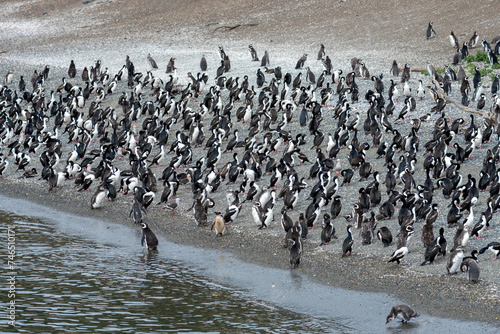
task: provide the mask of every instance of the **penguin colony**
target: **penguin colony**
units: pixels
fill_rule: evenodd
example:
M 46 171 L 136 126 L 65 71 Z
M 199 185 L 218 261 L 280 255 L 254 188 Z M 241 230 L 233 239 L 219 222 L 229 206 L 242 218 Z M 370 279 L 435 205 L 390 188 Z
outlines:
M 498 73 L 488 89 L 481 84 L 485 80 L 477 69 L 471 84 L 460 63 L 468 51 L 460 52 L 458 74 L 448 65 L 443 77 L 430 65 L 428 71 L 440 84 L 440 88 L 419 79 L 418 88 L 408 63 L 400 69 L 395 59 L 386 74 L 370 75 L 367 64 L 360 58 L 352 58 L 350 68 L 335 68 L 322 44 L 315 60 L 304 53 L 295 64 L 271 67 L 272 57 L 266 50 L 259 59 L 257 50 L 250 44 L 248 62 L 257 62 L 254 73 L 232 78 L 230 58 L 222 46 L 217 49 L 220 60 L 214 77 L 208 74 L 211 65 L 202 55 L 199 74 L 187 73 L 188 85 L 180 85 L 174 57 L 168 61 L 165 80 L 160 77 L 158 64 L 149 53 L 145 59 L 150 69 L 144 73 L 138 72 L 129 56 L 116 74 L 99 61 L 80 72 L 73 60 L 59 86 L 51 90 L 50 66 L 34 72 L 28 85 L 21 76 L 15 82 L 13 70 L 6 74 L 0 90 L 1 146 L 0 173 L 47 183 L 49 192 L 56 192 L 65 184 L 74 184 L 76 191 L 93 191 L 89 208 L 98 210 L 122 196 L 130 197 L 130 217 L 143 231 L 142 243 L 150 250 L 156 249 L 158 240 L 146 222 L 147 212 L 163 205 L 166 219 L 189 208 L 189 215 L 199 228 L 211 226 L 218 236 L 227 234 L 226 226 L 254 222 L 256 230 L 281 230 L 291 269 L 299 266 L 304 253 L 333 243 L 329 250 L 340 259 L 355 255 L 357 248 L 368 247 L 378 239 L 390 250 L 383 262 L 403 264 L 414 236 L 420 235 L 422 242 L 422 265 L 433 264 L 440 258 L 448 273 L 466 272 L 471 284 L 479 279 L 478 255 L 490 251 L 496 257 L 500 251 L 500 243 L 489 238 L 488 229 L 496 229 L 494 215 L 500 204 L 500 171 L 496 166 L 500 154 L 499 129 L 493 121 L 470 115 L 469 119 L 455 118 L 442 93 L 460 92 L 464 106 L 476 99 L 493 114 L 499 114 Z M 470 237 L 485 238 L 484 245 L 465 258 Z M 470 159 L 482 161 L 482 170 L 463 174 Z M 499 47 L 491 47 L 483 38 L 482 45 L 494 64 Z M 325 69 L 316 77 L 308 63 L 319 61 Z M 429 110 L 419 110 L 419 100 L 432 99 L 434 106 Z M 347 208 L 342 199 L 350 194 L 357 193 L 355 203 Z M 321 244 L 306 243 L 311 234 L 321 236 Z M 432 131 L 429 137 L 418 132 L 425 122 Z M 433 203 L 434 197 L 449 201 L 450 208 Z M 226 193 L 227 202 L 213 199 L 216 192 Z M 427 33 L 428 40 L 436 35 L 431 22 Z M 190 201 L 183 209 L 178 195 Z

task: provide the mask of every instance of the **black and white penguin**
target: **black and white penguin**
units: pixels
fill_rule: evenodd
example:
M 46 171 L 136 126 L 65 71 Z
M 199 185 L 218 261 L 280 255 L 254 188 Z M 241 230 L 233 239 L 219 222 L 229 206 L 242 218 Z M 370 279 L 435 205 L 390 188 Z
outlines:
M 292 239 L 288 239 L 289 244 L 288 248 L 289 252 L 289 261 L 291 266 L 291 270 L 297 268 L 300 263 L 302 252 L 302 242 L 300 238 L 296 238 Z
M 142 229 L 142 233 L 141 244 L 143 247 L 145 245 L 148 250 L 156 250 L 158 245 L 158 241 L 156 236 L 155 235 L 146 223 L 142 222 L 141 225 Z
M 461 263 L 464 256 L 463 248 L 462 246 L 458 246 L 450 255 L 449 259 L 448 259 L 446 267 L 448 272 L 448 274 L 453 274 L 457 273 L 460 268 Z
M 328 214 L 324 214 L 324 220 L 323 220 L 321 236 L 321 241 L 320 246 L 327 244 L 329 244 L 332 238 L 336 238 L 335 235 L 335 229 L 332 224 L 330 219 L 330 215 Z
M 389 228 L 385 226 L 382 226 L 377 232 L 377 238 L 383 242 L 384 247 L 388 247 L 392 242 L 393 239 L 392 234 Z
M 99 187 L 98 187 L 96 191 L 91 198 L 91 209 L 96 209 L 101 207 L 104 201 L 107 197 L 109 192 L 105 187 L 101 186 Z
M 351 230 L 352 229 L 352 225 L 348 225 L 346 229 L 347 229 L 348 236 L 344 239 L 342 247 L 342 257 L 346 257 L 347 256 L 352 255 L 352 248 L 354 241 Z
M 323 60 L 325 56 L 326 52 L 325 54 L 325 46 L 322 44 L 320 44 L 320 48 L 318 52 L 317 59 L 318 60 Z
M 458 49 L 460 46 L 458 39 L 454 33 L 453 31 L 450 31 L 449 39 L 451 44 L 454 49 Z
M 404 304 L 401 304 L 393 306 L 389 314 L 386 319 L 386 324 L 387 324 L 392 321 L 396 318 L 402 319 L 402 323 L 405 323 L 409 321 L 413 318 L 415 318 L 419 316 L 419 314 L 413 310 L 410 306 Z
M 430 39 L 436 36 L 436 33 L 434 29 L 433 28 L 433 22 L 429 22 L 426 33 L 426 38 L 429 39 Z
M 482 248 L 479 250 L 479 254 L 483 254 L 487 250 L 491 251 L 495 256 L 491 259 L 494 260 L 496 260 L 500 252 L 500 242 L 490 242 L 487 246 Z
M 295 67 L 295 69 L 301 69 L 303 68 L 308 56 L 309 55 L 305 54 L 303 56 L 299 58 Z

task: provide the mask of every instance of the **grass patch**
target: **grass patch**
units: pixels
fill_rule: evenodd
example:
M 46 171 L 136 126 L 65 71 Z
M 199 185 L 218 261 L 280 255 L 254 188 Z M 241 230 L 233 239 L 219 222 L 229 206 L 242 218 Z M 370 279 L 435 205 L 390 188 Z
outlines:
M 436 70 L 436 74 L 445 74 L 445 68 L 441 68 Z
M 429 72 L 427 70 L 423 70 L 422 72 L 421 70 L 421 74 L 428 76 L 429 76 Z
M 478 51 L 476 54 L 475 61 L 478 62 L 489 62 L 489 59 L 487 53 L 483 51 Z

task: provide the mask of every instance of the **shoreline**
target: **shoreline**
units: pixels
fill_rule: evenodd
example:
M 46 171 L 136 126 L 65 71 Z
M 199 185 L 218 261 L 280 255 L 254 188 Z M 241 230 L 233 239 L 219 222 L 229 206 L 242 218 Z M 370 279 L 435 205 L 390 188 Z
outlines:
M 312 258 L 312 254 L 304 253 L 301 265 L 296 271 L 315 282 L 329 286 L 350 290 L 365 292 L 387 293 L 411 305 L 421 313 L 439 317 L 478 322 L 500 327 L 497 310 L 500 298 L 492 298 L 497 291 L 498 285 L 483 280 L 479 284 L 467 285 L 462 274 L 452 276 L 442 275 L 427 275 L 395 266 L 381 268 L 380 259 L 355 254 L 346 260 L 340 258 L 339 254 Z M 206 227 L 197 227 L 194 222 L 181 213 L 183 227 L 175 227 L 180 223 L 162 219 L 158 213 L 148 213 L 145 219 L 155 232 L 171 242 L 202 248 L 208 248 L 222 252 L 229 252 L 240 260 L 261 266 L 283 269 L 288 269 L 287 251 L 276 242 L 270 243 L 260 238 L 248 239 L 230 229 L 227 235 L 218 238 Z M 47 194 L 45 188 L 37 184 L 35 187 L 4 178 L 0 184 L 0 193 L 11 198 L 22 198 L 35 203 L 68 213 L 136 227 L 131 218 L 128 217 L 126 203 L 114 203 L 112 209 L 108 204 L 97 210 L 90 210 L 89 203 L 91 193 L 69 199 L 62 195 L 67 194 L 68 187 L 60 189 L 55 193 Z M 479 299 L 478 295 L 484 295 L 487 291 L 491 295 Z M 440 260 L 437 265 L 442 265 L 444 260 Z M 248 249 L 254 249 L 250 254 Z M 179 219 L 179 216 L 170 218 Z

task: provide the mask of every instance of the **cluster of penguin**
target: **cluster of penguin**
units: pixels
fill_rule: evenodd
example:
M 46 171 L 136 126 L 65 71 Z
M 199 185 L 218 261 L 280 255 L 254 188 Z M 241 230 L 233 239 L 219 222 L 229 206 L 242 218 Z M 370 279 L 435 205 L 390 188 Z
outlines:
M 365 62 L 353 57 L 349 71 L 334 68 L 322 44 L 316 60 L 324 68 L 317 79 L 308 63 L 313 62 L 306 53 L 295 64 L 295 76 L 279 66 L 270 69 L 270 54 L 266 51 L 260 61 L 254 46 L 249 45 L 251 60 L 257 62 L 255 83 L 248 75 L 233 78 L 230 58 L 222 46 L 216 50 L 221 60 L 214 78 L 209 78 L 207 60 L 203 55 L 197 76 L 187 73 L 187 85 L 180 84 L 174 57 L 169 60 L 166 81 L 153 73 L 159 67 L 150 54 L 146 58 L 151 70 L 138 72 L 129 56 L 115 75 L 99 61 L 81 72 L 82 80 L 76 79 L 78 72 L 73 61 L 60 85 L 49 92 L 50 66 L 33 73 L 29 88 L 22 76 L 15 83 L 13 70 L 6 75 L 0 90 L 0 136 L 1 140 L 0 175 L 11 163 L 15 165 L 13 174 L 23 178 L 39 178 L 48 182 L 48 191 L 53 192 L 71 179 L 80 192 L 94 188 L 90 208 L 97 209 L 121 194 L 132 197 L 130 216 L 143 230 L 142 242 L 150 251 L 157 248 L 158 240 L 143 218 L 155 201 L 175 213 L 180 207 L 178 193 L 190 190 L 192 217 L 198 226 L 209 226 L 211 208 L 218 207 L 211 228 L 218 235 L 225 235 L 228 224 L 241 224 L 251 219 L 261 231 L 272 226 L 277 206 L 281 206 L 281 223 L 291 268 L 299 267 L 308 233 L 321 223 L 321 247 L 338 238 L 334 224 L 343 211 L 341 188 L 350 193 L 355 173 L 359 174 L 359 184 L 372 178 L 369 184 L 355 188 L 358 199 L 344 216 L 351 224 L 346 227 L 347 235 L 342 244 L 342 258 L 353 254 L 357 246 L 354 228 L 358 229 L 362 244 L 370 245 L 376 236 L 388 248 L 396 238 L 396 249 L 387 260 L 399 264 L 409 252 L 408 245 L 415 232 L 414 224 L 423 220 L 422 242 L 426 248 L 423 264 L 432 263 L 439 256 L 447 256 L 447 244 L 442 226 L 436 238 L 432 229 L 439 216 L 439 205 L 432 202 L 438 188 L 451 203 L 447 218 L 448 227 L 458 226 L 446 267 L 451 275 L 459 270 L 467 271 L 471 282 L 477 281 L 479 274 L 477 255 L 489 250 L 498 256 L 500 243 L 493 241 L 464 259 L 464 253 L 469 237 L 485 234 L 500 203 L 500 173 L 495 163 L 500 159 L 499 129 L 487 118 L 481 126 L 471 114 L 469 124 L 462 118 L 451 120 L 447 115 L 445 94 L 450 93 L 451 85 L 443 92 L 447 80 L 462 86 L 470 78 L 451 75 L 451 66 L 443 78 L 429 65 L 430 73 L 442 86 L 424 86 L 421 79 L 417 91 L 417 99 L 433 99 L 432 110 L 419 110 L 419 117 L 410 118 L 419 105 L 411 90 L 410 65 L 406 64 L 402 70 L 393 62 L 389 90 L 383 74 L 371 76 Z M 480 174 L 464 177 L 460 172 L 471 158 L 484 160 Z M 492 113 L 500 113 L 497 75 L 492 85 L 488 107 Z M 491 195 L 478 223 L 473 213 L 480 203 L 480 191 L 488 189 Z M 420 143 L 419 132 L 421 125 L 435 118 L 431 137 Z M 377 228 L 381 221 L 393 219 L 397 215 L 399 226 L 395 238 L 387 225 Z M 483 158 L 474 152 L 488 143 L 495 133 L 497 143 L 489 148 Z M 303 206 L 304 199 L 308 202 L 296 221 L 289 215 Z M 214 197 L 217 190 L 226 194 L 227 204 Z M 374 85 L 362 94 L 358 85 L 361 79 L 362 85 Z M 34 166 L 36 156 L 41 164 L 40 175 Z M 425 170 L 425 179 L 419 179 L 419 166 Z M 408 136 L 402 134 L 410 117 Z M 401 95 L 398 86 L 398 77 L 403 86 Z M 161 195 L 158 180 L 164 186 Z M 460 93 L 470 96 L 467 88 Z M 453 143 L 454 153 L 447 148 Z M 168 167 L 159 168 L 164 161 Z

